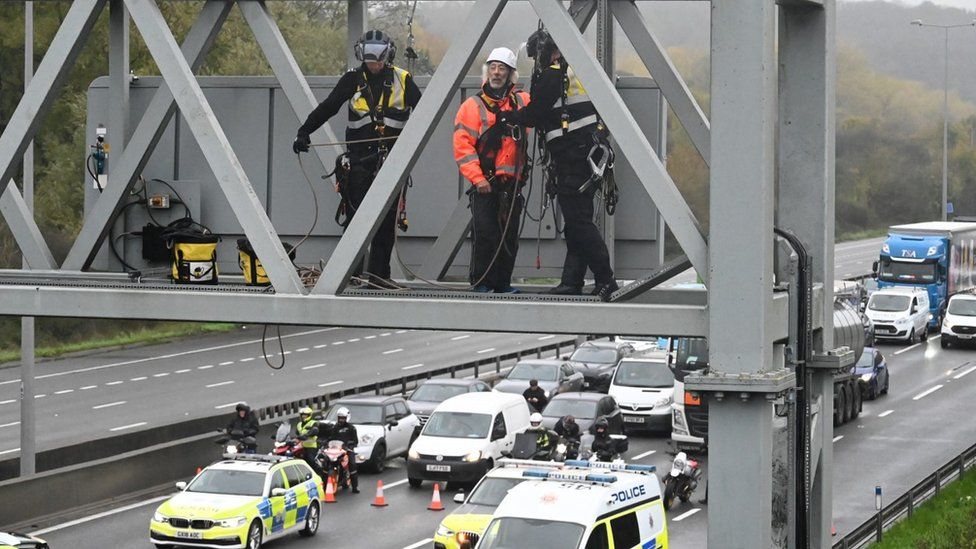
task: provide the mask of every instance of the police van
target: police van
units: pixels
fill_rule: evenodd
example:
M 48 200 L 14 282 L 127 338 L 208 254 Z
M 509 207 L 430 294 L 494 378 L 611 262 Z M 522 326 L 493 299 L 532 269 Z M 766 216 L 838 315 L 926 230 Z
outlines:
M 649 549 L 668 549 L 666 518 L 654 466 L 629 465 L 620 463 L 592 463 L 580 461 L 568 461 L 563 469 L 526 469 L 522 474 L 530 480 L 513 487 L 495 511 L 494 517 L 476 546 L 477 549 L 520 549 L 528 547 L 535 549 Z

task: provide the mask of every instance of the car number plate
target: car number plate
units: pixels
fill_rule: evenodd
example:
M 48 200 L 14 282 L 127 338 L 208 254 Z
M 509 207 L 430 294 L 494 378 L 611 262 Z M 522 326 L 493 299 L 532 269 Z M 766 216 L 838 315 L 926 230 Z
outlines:
M 641 416 L 624 416 L 624 421 L 628 423 L 644 423 L 645 421 L 645 417 Z
M 202 532 L 186 531 L 175 531 L 175 537 L 185 539 L 202 539 Z
M 451 465 L 445 465 L 429 464 L 425 467 L 427 471 L 436 472 L 451 472 Z
M 969 335 L 960 334 L 955 336 L 956 337 L 960 339 L 969 339 L 973 336 Z

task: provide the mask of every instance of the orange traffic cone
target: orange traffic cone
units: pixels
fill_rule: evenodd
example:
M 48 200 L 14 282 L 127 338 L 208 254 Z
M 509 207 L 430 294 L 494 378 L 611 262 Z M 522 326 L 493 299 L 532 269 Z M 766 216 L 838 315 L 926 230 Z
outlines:
M 196 472 L 195 474 L 199 475 L 202 471 L 202 467 L 197 466 L 199 467 L 196 468 Z
M 837 534 L 836 526 L 832 523 L 831 526 L 831 536 L 836 536 Z
M 324 502 L 329 503 L 336 503 L 335 492 L 335 488 L 333 484 L 331 476 L 330 475 L 327 479 Z
M 442 505 L 440 496 L 439 483 L 435 483 L 431 502 L 427 509 L 434 511 L 443 511 L 444 509 L 443 505 Z
M 382 480 L 378 480 L 377 483 L 376 495 L 374 500 L 370 505 L 377 507 L 384 507 L 388 505 L 385 501 L 383 489 L 383 484 Z

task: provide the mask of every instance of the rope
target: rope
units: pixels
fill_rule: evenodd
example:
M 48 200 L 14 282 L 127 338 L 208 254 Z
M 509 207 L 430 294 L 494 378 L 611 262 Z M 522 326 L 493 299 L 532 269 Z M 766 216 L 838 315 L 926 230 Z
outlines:
M 399 136 L 383 136 L 385 137 L 370 138 L 355 140 L 336 141 L 320 143 L 312 143 L 308 145 L 311 147 L 330 147 L 340 145 L 354 144 L 374 142 L 390 140 L 395 140 Z

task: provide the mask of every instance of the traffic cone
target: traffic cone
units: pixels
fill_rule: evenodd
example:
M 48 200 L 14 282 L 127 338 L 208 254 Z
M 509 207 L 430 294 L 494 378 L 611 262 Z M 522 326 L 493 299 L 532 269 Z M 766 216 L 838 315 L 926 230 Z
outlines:
M 832 523 L 831 526 L 831 536 L 836 536 L 837 534 L 836 526 Z
M 202 467 L 197 466 L 195 474 L 198 475 L 202 472 Z
M 427 509 L 434 511 L 443 511 L 444 509 L 443 505 L 442 505 L 440 496 L 439 483 L 435 483 L 431 502 Z
M 370 505 L 377 507 L 384 507 L 388 505 L 385 501 L 383 489 L 383 484 L 382 480 L 378 480 L 377 483 L 376 495 L 374 500 Z
M 331 476 L 328 476 L 326 485 L 324 502 L 329 503 L 336 503 L 335 492 L 335 488 L 333 484 Z

